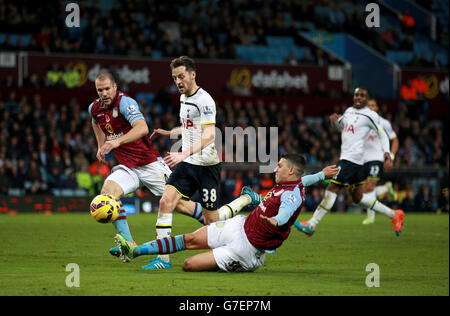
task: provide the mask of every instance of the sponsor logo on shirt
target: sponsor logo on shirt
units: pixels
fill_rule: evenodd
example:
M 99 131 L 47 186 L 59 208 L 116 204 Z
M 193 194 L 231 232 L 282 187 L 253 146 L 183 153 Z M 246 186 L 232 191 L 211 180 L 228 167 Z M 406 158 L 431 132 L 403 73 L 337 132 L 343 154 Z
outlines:
M 136 114 L 137 110 L 138 109 L 134 106 L 136 105 L 129 105 L 127 108 L 128 113 L 131 114 Z
M 105 138 L 109 141 L 109 140 L 113 140 L 118 138 L 124 135 L 124 133 L 122 132 L 118 134 L 115 134 L 109 135 Z
M 109 132 L 107 133 L 114 134 L 114 131 L 111 125 L 112 124 L 107 123 L 105 126 L 105 129 Z

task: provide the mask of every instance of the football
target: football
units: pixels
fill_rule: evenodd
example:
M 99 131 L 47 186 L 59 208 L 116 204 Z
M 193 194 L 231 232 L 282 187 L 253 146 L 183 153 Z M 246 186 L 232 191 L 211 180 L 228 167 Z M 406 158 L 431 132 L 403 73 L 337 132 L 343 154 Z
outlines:
M 109 223 L 113 222 L 118 218 L 119 214 L 120 205 L 118 201 L 112 196 L 107 194 L 102 194 L 96 196 L 91 202 L 90 207 L 90 211 L 91 215 L 97 222 L 102 223 Z

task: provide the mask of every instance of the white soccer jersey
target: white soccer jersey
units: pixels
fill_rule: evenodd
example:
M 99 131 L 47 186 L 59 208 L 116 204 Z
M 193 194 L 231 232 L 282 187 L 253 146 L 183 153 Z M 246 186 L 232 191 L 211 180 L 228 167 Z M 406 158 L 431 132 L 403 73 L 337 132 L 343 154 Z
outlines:
M 379 161 L 384 162 L 384 153 L 379 136 L 375 131 L 371 130 L 365 144 L 364 157 L 364 163 L 370 161 Z M 392 127 L 391 123 L 387 120 L 381 117 L 380 118 L 380 122 L 390 141 L 398 137 Z
M 180 117 L 182 132 L 182 150 L 184 151 L 191 147 L 195 143 L 200 141 L 202 134 L 202 125 L 207 124 L 216 124 L 216 106 L 214 101 L 210 94 L 200 87 L 193 95 L 187 97 L 183 93 L 180 97 Z M 190 156 L 184 160 L 185 162 L 197 165 L 214 165 L 220 162 L 214 142 L 202 150 Z
M 339 119 L 338 124 L 341 130 L 341 138 L 342 139 L 340 160 L 347 160 L 359 165 L 364 165 L 364 157 L 365 143 L 371 130 L 375 131 L 379 136 L 383 147 L 383 152 L 390 152 L 390 147 L 389 140 L 380 123 L 380 116 L 375 112 L 366 107 L 359 109 L 350 106 Z

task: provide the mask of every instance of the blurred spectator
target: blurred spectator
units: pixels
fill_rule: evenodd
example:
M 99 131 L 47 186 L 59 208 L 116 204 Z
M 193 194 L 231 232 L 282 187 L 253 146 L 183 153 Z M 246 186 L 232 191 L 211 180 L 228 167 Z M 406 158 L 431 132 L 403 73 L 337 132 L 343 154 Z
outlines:
M 406 195 L 402 200 L 400 208 L 406 212 L 407 213 L 413 212 L 417 211 L 415 201 L 414 192 L 410 190 L 409 189 L 406 193 Z
M 91 196 L 95 195 L 98 191 L 95 191 L 93 180 L 90 173 L 89 172 L 89 166 L 87 165 L 82 165 L 81 170 L 76 172 L 76 177 L 77 183 L 79 188 L 85 189 L 87 193 Z
M 50 68 L 47 72 L 46 76 L 49 87 L 52 87 L 57 85 L 63 73 L 58 64 L 54 63 L 55 64 L 52 64 Z
M 439 198 L 438 204 L 438 208 L 437 212 L 440 213 L 445 212 L 449 213 L 449 190 L 447 186 L 446 188 L 442 189 Z
M 416 88 L 412 86 L 412 80 L 408 80 L 407 83 L 402 85 L 400 89 L 401 99 L 402 103 L 406 106 L 408 114 L 411 119 L 416 119 L 418 114 L 418 96 Z
M 244 181 L 244 185 L 247 186 L 251 187 L 255 192 L 259 192 L 260 191 L 260 187 L 259 178 L 256 174 L 255 170 L 253 169 L 249 169 L 247 173 L 247 176 Z
M 234 172 L 230 170 L 231 171 L 227 171 L 222 169 L 221 174 L 221 199 L 222 203 L 220 204 L 222 205 L 226 204 L 230 202 L 234 199 L 233 193 L 235 186 Z
M 438 55 L 435 53 L 433 53 L 432 57 L 431 66 L 436 69 L 442 69 L 443 67 L 443 66 L 440 61 Z
M 433 202 L 431 192 L 427 185 L 423 184 L 421 184 L 418 192 L 415 197 L 415 207 L 416 211 L 421 212 L 428 212 L 433 211 Z
M 79 82 L 80 78 L 80 74 L 75 70 L 72 68 L 70 64 L 66 64 L 64 69 L 64 73 L 61 74 L 61 77 L 64 83 L 65 87 L 69 88 L 73 88 L 77 86 Z
M 10 186 L 9 177 L 6 173 L 5 171 L 5 167 L 4 166 L 0 166 L 0 195 L 7 195 Z
M 4 87 L 10 88 L 14 87 L 18 86 L 17 85 L 12 76 L 13 75 L 7 75 L 6 78 L 3 83 Z
M 418 63 L 420 67 L 428 68 L 433 66 L 432 62 L 429 60 L 426 52 L 422 52 L 422 53 L 419 59 Z
M 417 111 L 416 115 L 417 119 L 419 115 L 423 115 L 426 121 L 428 116 L 428 111 L 429 105 L 426 96 L 428 93 L 428 85 L 424 79 L 422 75 L 412 79 L 411 83 L 411 87 L 416 90 L 417 96 L 417 107 L 416 111 Z
M 14 164 L 10 167 L 8 176 L 9 186 L 12 189 L 24 189 L 24 184 L 26 179 L 23 175 L 23 173 L 19 171 L 19 168 L 17 164 Z
M 27 87 L 37 88 L 41 87 L 41 83 L 40 81 L 37 73 L 34 73 L 24 79 L 24 86 Z
M 401 17 L 402 25 L 402 29 L 408 34 L 413 34 L 415 29 L 416 24 L 415 20 L 410 14 L 409 10 L 405 10 Z
M 399 46 L 399 50 L 401 50 L 410 51 L 414 49 L 414 39 L 412 35 L 409 35 L 401 41 Z
M 261 187 L 260 193 L 262 196 L 266 196 L 269 191 L 271 190 L 274 185 L 272 174 L 268 173 L 264 173 L 263 175 L 262 173 L 262 177 L 260 180 L 260 189 Z
M 296 66 L 300 63 L 299 62 L 295 54 L 295 52 L 291 51 L 289 54 L 289 56 L 286 61 L 286 63 L 290 65 L 291 66 Z
M 305 210 L 309 212 L 314 212 L 322 200 L 324 192 L 325 191 L 316 186 L 313 186 L 310 191 L 310 194 L 307 195 L 304 204 Z

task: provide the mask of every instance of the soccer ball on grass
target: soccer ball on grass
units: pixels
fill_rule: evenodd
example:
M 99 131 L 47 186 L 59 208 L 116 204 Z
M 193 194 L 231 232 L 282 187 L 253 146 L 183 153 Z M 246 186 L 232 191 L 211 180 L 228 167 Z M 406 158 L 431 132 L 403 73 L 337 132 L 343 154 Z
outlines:
M 90 214 L 97 222 L 102 223 L 109 223 L 113 222 L 118 218 L 119 214 L 120 205 L 118 201 L 113 196 L 106 194 L 100 194 L 95 197 L 92 201 L 90 205 Z

